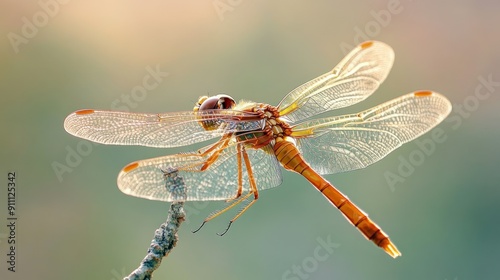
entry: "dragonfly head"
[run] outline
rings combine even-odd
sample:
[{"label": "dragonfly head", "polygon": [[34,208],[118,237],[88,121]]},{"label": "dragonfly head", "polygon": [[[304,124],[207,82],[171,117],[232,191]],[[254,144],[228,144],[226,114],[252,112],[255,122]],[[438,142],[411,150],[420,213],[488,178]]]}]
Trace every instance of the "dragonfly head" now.
[{"label": "dragonfly head", "polygon": [[[220,94],[212,97],[204,96],[200,97],[198,101],[194,106],[193,111],[200,114],[200,119],[203,121],[199,121],[200,125],[206,130],[213,130],[219,128],[220,123],[217,120],[210,117],[206,118],[203,117],[203,111],[219,109],[232,109],[236,104],[233,98],[227,95]],[[204,113],[209,113],[208,111]]]},{"label": "dragonfly head", "polygon": [[204,96],[200,97],[198,101],[195,105],[194,110],[196,112],[205,110],[222,109],[232,109],[235,105],[236,104],[235,100],[231,97],[227,95],[223,94],[218,94],[220,95],[212,96],[213,97]]}]

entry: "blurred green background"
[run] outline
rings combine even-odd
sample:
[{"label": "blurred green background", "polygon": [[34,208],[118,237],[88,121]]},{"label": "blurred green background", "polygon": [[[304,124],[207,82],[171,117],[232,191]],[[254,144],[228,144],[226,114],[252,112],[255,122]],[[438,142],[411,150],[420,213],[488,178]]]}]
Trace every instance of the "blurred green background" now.
[{"label": "blurred green background", "polygon": [[[457,108],[439,127],[446,138],[425,155],[414,140],[367,169],[326,177],[364,210],[388,233],[404,256],[394,260],[365,239],[312,187],[297,174],[285,173],[283,186],[262,193],[259,202],[233,225],[229,233],[222,238],[214,234],[225,228],[231,214],[216,219],[195,235],[190,233],[218,204],[188,203],[188,222],[181,227],[179,243],[153,276],[159,279],[500,279],[497,265],[500,258],[500,189],[499,125],[500,59],[500,1],[321,1],[293,3],[289,1],[71,1],[41,0],[37,1],[1,1],[0,6],[0,35],[1,149],[0,219],[2,225],[7,223],[7,172],[15,171],[17,175],[17,273],[7,271],[7,227],[0,226],[0,279],[120,279],[136,268],[144,256],[155,230],[166,218],[167,204],[126,196],[116,188],[116,176],[122,167],[135,160],[195,149],[158,149],[139,147],[91,145],[66,133],[62,121],[71,112],[83,108],[106,109],[120,108],[138,112],[160,112],[190,110],[200,95],[227,93],[237,100],[246,99],[275,104],[292,88],[331,69],[344,55],[349,48],[366,39],[385,41],[395,49],[396,59],[392,72],[382,86],[371,98],[340,113],[355,112],[418,89],[431,89],[445,94]],[[156,86],[140,96],[132,94],[151,70],[156,68],[165,73]],[[334,250],[323,249],[320,240],[336,243]],[[404,161],[413,161],[413,169],[398,171]],[[391,174],[401,176],[397,182],[390,182],[385,178]],[[419,139],[430,142],[431,133]],[[481,80],[492,80],[487,88]]]}]

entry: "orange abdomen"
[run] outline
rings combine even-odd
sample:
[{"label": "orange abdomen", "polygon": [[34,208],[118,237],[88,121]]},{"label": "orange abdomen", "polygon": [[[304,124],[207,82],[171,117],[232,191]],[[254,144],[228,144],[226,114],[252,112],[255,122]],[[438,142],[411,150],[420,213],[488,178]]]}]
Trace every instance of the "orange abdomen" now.
[{"label": "orange abdomen", "polygon": [[312,184],[334,205],[341,211],[344,215],[367,239],[372,241],[378,246],[385,250],[388,254],[395,258],[401,255],[397,248],[389,239],[388,235],[383,232],[380,227],[375,224],[367,215],[331,184],[309,166],[300,153],[294,143],[278,138],[274,146],[274,152],[277,158],[286,169],[296,172],[302,175]]}]

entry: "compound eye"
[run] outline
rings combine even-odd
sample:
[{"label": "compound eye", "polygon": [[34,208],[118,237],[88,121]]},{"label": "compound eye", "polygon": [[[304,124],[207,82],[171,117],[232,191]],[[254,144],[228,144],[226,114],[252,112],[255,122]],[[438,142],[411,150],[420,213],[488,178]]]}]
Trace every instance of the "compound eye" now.
[{"label": "compound eye", "polygon": [[204,110],[219,109],[230,109],[234,107],[235,103],[234,98],[233,100],[230,96],[224,95],[216,95],[218,96],[214,96],[210,97],[203,101],[199,108],[200,111]]},{"label": "compound eye", "polygon": [[235,100],[231,97],[227,95],[218,95],[220,98],[219,103],[220,109],[230,109],[234,107],[236,103],[235,104]]},{"label": "compound eye", "polygon": [[217,102],[218,104],[219,97],[215,96],[212,96],[203,101],[199,107],[199,110],[203,110],[218,109],[217,106]]}]

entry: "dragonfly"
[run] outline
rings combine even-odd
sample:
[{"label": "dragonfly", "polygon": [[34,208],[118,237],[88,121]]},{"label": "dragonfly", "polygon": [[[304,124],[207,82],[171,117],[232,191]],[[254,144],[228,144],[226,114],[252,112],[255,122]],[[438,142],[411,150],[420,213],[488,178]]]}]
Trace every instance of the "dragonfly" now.
[{"label": "dragonfly", "polygon": [[[421,90],[412,92],[358,113],[318,118],[314,116],[361,102],[371,95],[386,78],[393,64],[395,51],[387,44],[376,41],[368,41],[358,45],[349,53],[330,71],[299,86],[286,95],[277,106],[249,101],[236,102],[232,97],[224,94],[200,97],[193,110],[158,114],[109,111],[86,109],[76,111],[65,118],[64,127],[70,134],[102,144],[135,145],[162,148],[180,147],[211,140],[211,144],[195,151],[135,161],[125,166],[118,175],[117,184],[120,190],[127,195],[153,200],[166,201],[227,201],[227,206],[207,216],[202,225],[237,205],[241,208],[230,221],[225,233],[236,220],[258,200],[260,192],[280,185],[283,181],[281,165],[284,169],[300,174],[308,181],[356,227],[366,239],[370,240],[394,258],[402,255],[385,232],[358,207],[321,175],[350,171],[366,167],[380,160],[393,150],[427,132],[440,123],[451,112],[451,104],[447,98],[435,91]],[[175,170],[175,176],[182,180],[184,191],[182,197],[165,183],[171,174]]]}]

